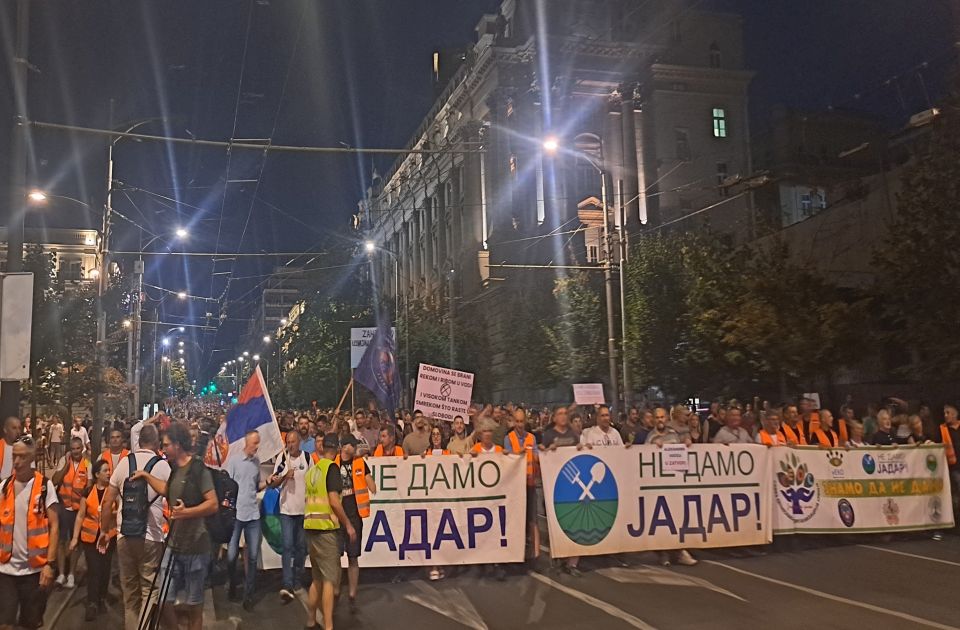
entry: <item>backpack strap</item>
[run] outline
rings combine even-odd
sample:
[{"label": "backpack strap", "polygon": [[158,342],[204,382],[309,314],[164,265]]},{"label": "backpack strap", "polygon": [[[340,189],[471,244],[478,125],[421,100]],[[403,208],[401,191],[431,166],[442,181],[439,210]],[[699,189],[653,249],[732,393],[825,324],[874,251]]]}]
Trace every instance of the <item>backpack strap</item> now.
[{"label": "backpack strap", "polygon": [[127,455],[128,465],[128,477],[132,477],[133,473],[137,471],[137,464],[135,454],[132,452]]}]

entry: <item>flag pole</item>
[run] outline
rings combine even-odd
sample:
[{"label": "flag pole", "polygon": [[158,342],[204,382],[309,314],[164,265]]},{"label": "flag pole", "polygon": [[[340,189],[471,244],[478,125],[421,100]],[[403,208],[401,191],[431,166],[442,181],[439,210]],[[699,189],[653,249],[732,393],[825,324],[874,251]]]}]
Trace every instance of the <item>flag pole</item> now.
[{"label": "flag pole", "polygon": [[354,390],[352,386],[354,378],[354,368],[351,368],[350,392],[351,400],[351,418],[353,418],[355,414],[355,394]]},{"label": "flag pole", "polygon": [[333,414],[335,416],[339,413],[348,393],[352,392],[354,381],[352,376]]}]

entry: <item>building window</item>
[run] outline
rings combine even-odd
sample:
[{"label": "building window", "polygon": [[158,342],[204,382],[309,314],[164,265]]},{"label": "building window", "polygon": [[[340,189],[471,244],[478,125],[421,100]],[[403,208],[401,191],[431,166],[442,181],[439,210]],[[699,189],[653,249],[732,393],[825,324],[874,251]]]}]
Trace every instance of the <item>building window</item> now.
[{"label": "building window", "polygon": [[727,122],[724,108],[713,108],[712,112],[713,122],[713,135],[717,138],[727,138]]},{"label": "building window", "polygon": [[721,52],[718,45],[715,41],[710,47],[709,60],[709,64],[711,68],[717,69],[721,68]]},{"label": "building window", "polygon": [[590,245],[587,249],[587,263],[594,263],[599,262],[599,250],[598,246]]},{"label": "building window", "polygon": [[511,175],[516,178],[518,170],[517,158],[516,154],[511,154],[509,158],[509,167]]},{"label": "building window", "polygon": [[727,163],[721,163],[717,162],[717,181],[719,189],[719,193],[721,197],[727,197],[729,194],[729,190],[724,184],[724,183],[728,176],[728,168]]},{"label": "building window", "polygon": [[675,138],[676,156],[679,161],[689,161],[691,158],[691,154],[689,140],[689,134],[687,129],[679,128],[675,128]]}]

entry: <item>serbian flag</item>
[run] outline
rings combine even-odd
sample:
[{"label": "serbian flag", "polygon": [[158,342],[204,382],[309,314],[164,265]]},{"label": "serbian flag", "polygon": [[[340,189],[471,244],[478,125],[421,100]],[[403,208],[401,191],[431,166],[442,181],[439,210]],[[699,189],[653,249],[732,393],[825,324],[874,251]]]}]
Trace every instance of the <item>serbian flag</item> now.
[{"label": "serbian flag", "polygon": [[262,462],[275,457],[283,448],[283,441],[266,386],[259,365],[242,389],[237,404],[228,411],[224,431],[229,447],[228,458],[243,450],[245,434],[256,429],[261,439],[257,455]]}]

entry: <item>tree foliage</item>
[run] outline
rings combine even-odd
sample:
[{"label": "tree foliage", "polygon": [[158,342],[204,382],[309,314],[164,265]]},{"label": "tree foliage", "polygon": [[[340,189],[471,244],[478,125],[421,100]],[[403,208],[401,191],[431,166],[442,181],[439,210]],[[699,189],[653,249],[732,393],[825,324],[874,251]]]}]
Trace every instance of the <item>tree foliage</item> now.
[{"label": "tree foliage", "polygon": [[895,368],[900,373],[924,379],[944,380],[960,378],[960,293],[960,213],[958,209],[960,194],[960,117],[957,113],[960,98],[953,96],[942,109],[944,113],[931,130],[928,144],[905,170],[902,180],[903,187],[897,197],[898,214],[891,224],[888,237],[876,253],[875,262],[879,274],[876,295],[888,341],[900,349]]},{"label": "tree foliage", "polygon": [[548,371],[555,379],[569,383],[578,382],[601,382],[604,371],[605,348],[605,312],[601,303],[602,289],[600,274],[589,275],[587,271],[575,271],[569,275],[555,281],[553,293],[557,303],[558,315],[552,323],[543,326],[543,331],[547,339]]}]

